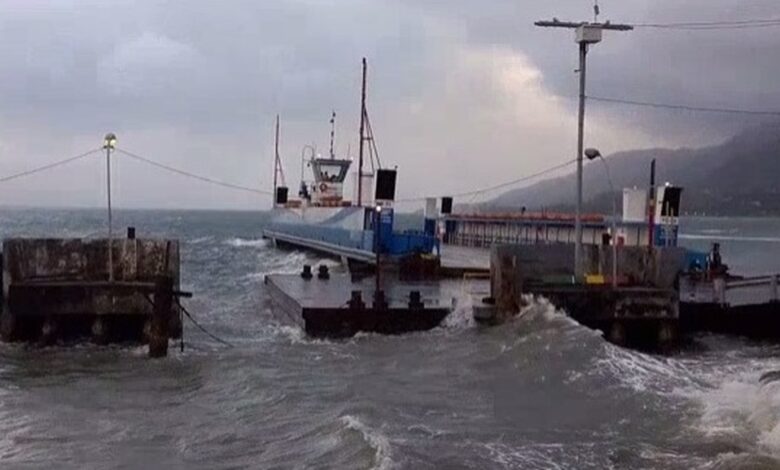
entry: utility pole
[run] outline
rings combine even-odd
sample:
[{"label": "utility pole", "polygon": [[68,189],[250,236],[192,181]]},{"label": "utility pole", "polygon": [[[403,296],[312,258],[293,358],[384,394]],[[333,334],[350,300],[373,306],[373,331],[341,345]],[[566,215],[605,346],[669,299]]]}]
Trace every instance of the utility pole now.
[{"label": "utility pole", "polygon": [[[633,30],[633,26],[625,24],[614,24],[608,21],[601,23],[596,21],[592,23],[586,22],[563,22],[555,18],[550,21],[537,21],[534,25],[542,27],[566,28],[575,30],[575,41],[579,46],[579,98],[578,121],[577,164],[577,190],[575,224],[575,264],[574,268],[575,276],[578,280],[583,277],[582,262],[582,245],[583,241],[582,224],[583,162],[585,105],[586,95],[586,76],[587,54],[589,45],[601,42],[602,30],[625,31]],[[596,20],[598,15],[598,5],[594,9]]]},{"label": "utility pole", "polygon": [[362,188],[363,184],[363,167],[364,153],[365,131],[366,103],[366,91],[367,69],[367,63],[366,58],[362,58],[362,80],[361,103],[359,148],[358,181],[358,188],[357,205],[362,207],[362,198],[363,192]]},{"label": "utility pole", "polygon": [[108,237],[107,241],[108,251],[108,267],[107,265],[109,282],[114,282],[113,251],[113,232],[112,215],[111,192],[111,151],[114,150],[117,140],[116,136],[112,132],[105,135],[103,147],[106,151],[107,193],[108,227]]}]

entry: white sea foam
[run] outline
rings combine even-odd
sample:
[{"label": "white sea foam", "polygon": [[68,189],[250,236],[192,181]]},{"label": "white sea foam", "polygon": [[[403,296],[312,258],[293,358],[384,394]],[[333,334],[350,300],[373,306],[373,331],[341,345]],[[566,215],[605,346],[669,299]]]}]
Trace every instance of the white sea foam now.
[{"label": "white sea foam", "polygon": [[236,247],[263,247],[268,245],[268,240],[262,239],[247,239],[235,237],[236,238],[231,238],[225,241],[225,243],[231,246]]},{"label": "white sea foam", "polygon": [[473,297],[463,288],[453,300],[454,306],[453,310],[447,316],[441,325],[446,328],[459,329],[464,329],[473,327],[476,324],[473,316]]},{"label": "white sea foam", "polygon": [[366,425],[356,417],[351,415],[345,415],[340,418],[341,422],[349,429],[360,433],[364,441],[373,449],[375,454],[374,464],[373,469],[390,469],[395,467],[394,463],[391,458],[391,447],[388,438],[378,431]]},{"label": "white sea foam", "polygon": [[[499,442],[484,444],[484,448],[488,451],[490,460],[505,468],[542,469],[595,468],[605,468],[605,462],[593,452],[593,446],[587,443],[576,445],[567,445],[555,443],[534,443],[515,447]],[[577,467],[573,467],[574,462],[565,462],[564,458],[573,451],[576,455],[576,461]]]},{"label": "white sea foam", "polygon": [[596,374],[615,380],[622,386],[638,392],[643,392],[647,391],[664,394],[675,394],[679,390],[690,387],[698,388],[699,383],[685,364],[673,358],[653,356],[640,352],[619,347],[605,341],[602,345],[603,354],[596,358],[593,370]]},{"label": "white sea foam", "polygon": [[780,458],[780,383],[774,382],[763,384],[759,382],[760,373],[750,366],[740,373],[731,373],[713,388],[701,390],[690,395],[702,405],[702,415],[696,427],[705,435],[736,441],[742,441],[756,446],[757,452]]}]

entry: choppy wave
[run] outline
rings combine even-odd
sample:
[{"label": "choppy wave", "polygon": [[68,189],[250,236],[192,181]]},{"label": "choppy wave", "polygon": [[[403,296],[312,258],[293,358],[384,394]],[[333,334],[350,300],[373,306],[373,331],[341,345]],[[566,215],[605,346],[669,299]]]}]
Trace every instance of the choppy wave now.
[{"label": "choppy wave", "polygon": [[340,418],[341,422],[349,429],[358,432],[366,443],[373,449],[375,454],[374,465],[372,468],[380,470],[387,470],[395,467],[393,460],[391,458],[391,448],[389,440],[384,434],[366,425],[356,417],[351,415],[346,415]]}]

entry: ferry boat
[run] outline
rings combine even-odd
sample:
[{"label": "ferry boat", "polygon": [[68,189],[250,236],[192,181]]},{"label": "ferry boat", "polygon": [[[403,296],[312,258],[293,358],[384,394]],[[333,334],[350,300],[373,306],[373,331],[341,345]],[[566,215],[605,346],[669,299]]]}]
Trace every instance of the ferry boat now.
[{"label": "ferry boat", "polygon": [[[357,173],[351,173],[355,199],[345,199],[345,188],[353,161],[349,158],[337,158],[334,150],[335,112],[331,120],[330,156],[320,157],[312,147],[308,158],[302,157],[302,172],[307,165],[311,170],[312,180],[301,182],[298,199],[288,199],[290,189],[284,185],[283,171],[278,150],[279,122],[277,118],[276,149],[274,173],[274,201],[271,220],[263,231],[263,237],[273,242],[316,251],[339,257],[348,263],[376,264],[380,261],[391,263],[422,258],[438,260],[433,254],[438,245],[433,226],[429,224],[421,231],[406,230],[401,232],[394,230],[396,170],[383,168],[379,159],[366,107],[366,62],[363,58],[363,81],[361,99],[360,144]],[[364,170],[364,159],[371,163],[371,171]],[[280,175],[283,183],[278,185]]]}]

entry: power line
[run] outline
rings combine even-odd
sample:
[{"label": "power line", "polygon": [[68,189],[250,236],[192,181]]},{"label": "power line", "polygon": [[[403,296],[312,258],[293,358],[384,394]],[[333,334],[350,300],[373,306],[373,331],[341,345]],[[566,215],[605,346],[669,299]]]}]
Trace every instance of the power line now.
[{"label": "power line", "polygon": [[116,151],[133,159],[164,170],[204,182],[227,188],[249,192],[264,195],[273,195],[270,191],[263,190],[239,185],[218,180],[208,177],[196,174],[157,162],[133,153],[120,149],[116,149]]},{"label": "power line", "polygon": [[[537,178],[561,169],[573,164],[578,160],[573,159],[560,164],[523,177],[492,186],[471,191],[446,195],[452,197],[462,197],[482,194],[518,184]],[[418,198],[408,198],[396,200],[395,203],[417,202],[426,200],[428,197],[420,197]]]},{"label": "power line", "polygon": [[35,168],[18,173],[10,175],[4,177],[0,177],[0,183],[9,181],[41,172],[76,161],[101,151],[101,148],[97,148],[84,153],[48,164]]},{"label": "power line", "polygon": [[747,29],[773,27],[780,26],[780,18],[775,18],[771,19],[762,19],[740,20],[727,21],[693,22],[654,23],[641,23],[632,25],[637,28],[669,29],[688,30],[711,30],[734,29]]},{"label": "power line", "polygon": [[627,105],[680,110],[702,112],[736,114],[775,116],[780,116],[780,111],[756,110],[750,110],[731,108],[705,107],[663,103],[651,102],[613,98],[588,95],[586,98],[589,100],[617,104],[623,104]]}]

